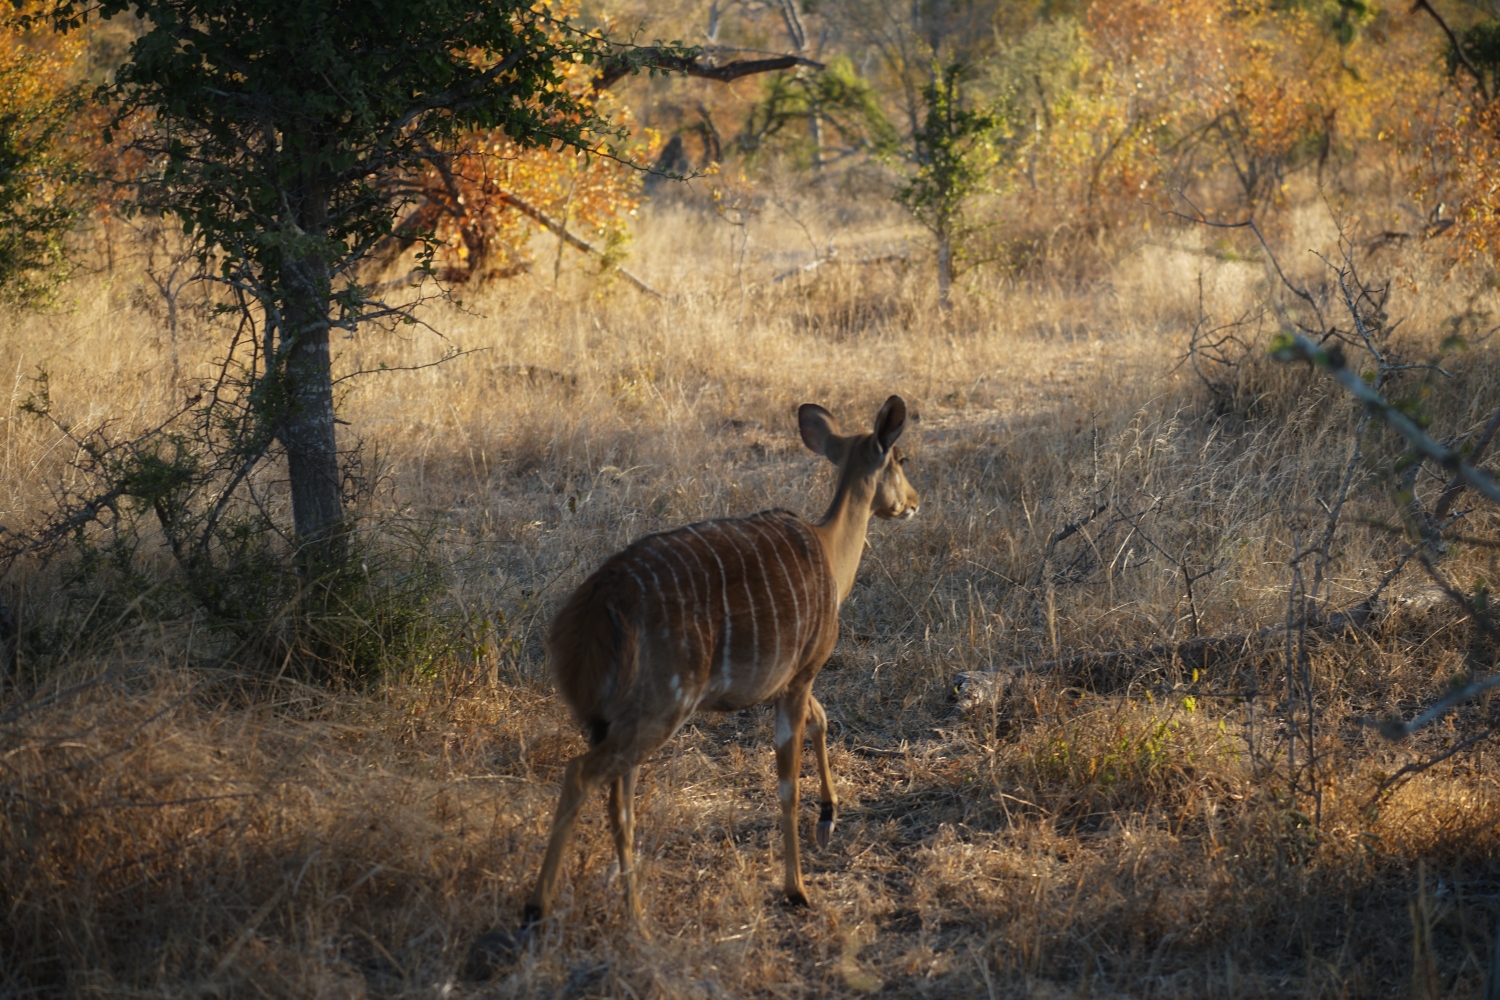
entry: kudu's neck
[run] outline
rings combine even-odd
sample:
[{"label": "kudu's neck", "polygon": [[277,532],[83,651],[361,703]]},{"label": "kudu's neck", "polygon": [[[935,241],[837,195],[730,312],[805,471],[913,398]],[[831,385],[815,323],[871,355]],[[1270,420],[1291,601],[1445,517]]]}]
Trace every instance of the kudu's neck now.
[{"label": "kudu's neck", "polygon": [[852,590],[865,543],[876,485],[870,477],[857,474],[847,467],[841,476],[833,499],[826,513],[813,527],[827,554],[837,587],[840,605]]}]

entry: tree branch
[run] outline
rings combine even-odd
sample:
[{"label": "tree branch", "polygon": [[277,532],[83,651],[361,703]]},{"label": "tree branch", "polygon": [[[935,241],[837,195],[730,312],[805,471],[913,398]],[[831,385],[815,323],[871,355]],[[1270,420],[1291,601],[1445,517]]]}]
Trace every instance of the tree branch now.
[{"label": "tree branch", "polygon": [[[1435,520],[1441,520],[1446,517],[1465,485],[1461,478],[1454,477],[1445,487],[1438,500],[1433,516]],[[1500,427],[1500,409],[1497,409],[1468,457],[1470,464],[1479,462]]]},{"label": "tree branch", "polygon": [[759,59],[736,60],[717,66],[711,61],[689,56],[658,47],[644,47],[617,54],[604,62],[591,85],[594,91],[604,90],[623,77],[643,69],[658,70],[727,83],[745,76],[803,66],[820,71],[826,68],[824,64],[797,55],[783,55]]},{"label": "tree branch", "polygon": [[[498,200],[515,208],[536,221],[559,236],[567,245],[601,259],[606,259],[605,252],[568,231],[564,225],[539,209],[511,193],[502,192],[497,196]],[[654,288],[625,268],[616,264],[613,268],[641,291],[658,299],[667,300],[672,298]]]},{"label": "tree branch", "polygon": [[1348,368],[1341,352],[1337,348],[1325,349],[1302,334],[1285,333],[1273,347],[1272,354],[1280,360],[1306,360],[1328,372],[1371,412],[1404,438],[1416,453],[1439,464],[1464,483],[1495,502],[1500,504],[1500,487],[1490,475],[1464,461],[1458,452],[1443,446],[1366,383],[1360,375]]},{"label": "tree branch", "polygon": [[1446,35],[1458,60],[1473,77],[1480,92],[1487,104],[1491,100],[1487,84],[1482,75],[1465,53],[1455,33],[1441,16],[1427,0],[1416,0],[1409,13],[1414,14],[1420,11],[1426,11]]}]

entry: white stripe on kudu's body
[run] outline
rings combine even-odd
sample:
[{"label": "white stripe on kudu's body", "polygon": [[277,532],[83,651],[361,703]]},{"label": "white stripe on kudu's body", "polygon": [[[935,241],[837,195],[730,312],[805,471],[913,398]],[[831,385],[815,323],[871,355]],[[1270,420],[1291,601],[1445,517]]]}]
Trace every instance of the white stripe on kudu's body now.
[{"label": "white stripe on kudu's body", "polygon": [[828,411],[809,403],[798,409],[799,432],[809,448],[840,467],[835,495],[825,516],[814,524],[782,509],[705,522],[645,537],[607,560],[570,596],[548,630],[547,651],[559,692],[589,736],[590,749],[569,763],[540,876],[525,908],[527,925],[547,915],[568,839],[583,801],[594,789],[610,786],[609,811],[629,915],[640,917],[633,870],[632,792],[639,763],[668,740],[698,707],[729,712],[767,701],[775,704],[775,739],[785,852],[785,893],[792,902],[805,904],[797,830],[797,783],[804,732],[811,737],[820,779],[819,847],[826,846],[835,820],[836,800],[826,751],[826,713],[811,693],[812,682],[835,647],[838,609],[852,588],[871,515],[887,519],[915,515],[919,500],[902,473],[904,458],[895,444],[907,421],[905,402],[893,395],[878,412],[872,434],[842,436]]}]

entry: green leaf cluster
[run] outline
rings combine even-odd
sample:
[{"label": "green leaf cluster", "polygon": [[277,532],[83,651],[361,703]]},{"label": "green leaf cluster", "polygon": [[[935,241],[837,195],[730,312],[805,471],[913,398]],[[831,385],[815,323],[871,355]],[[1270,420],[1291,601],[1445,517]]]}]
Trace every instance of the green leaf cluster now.
[{"label": "green leaf cluster", "polygon": [[[180,219],[205,278],[225,287],[224,304],[239,317],[218,374],[177,418],[136,439],[83,450],[95,495],[76,498],[80,525],[121,502],[152,511],[196,599],[218,617],[231,617],[248,592],[272,595],[265,616],[284,593],[304,620],[348,603],[359,588],[351,569],[349,509],[357,497],[358,453],[338,448],[329,331],[372,321],[412,321],[411,305],[378,303],[359,281],[359,267],[379,244],[397,235],[412,172],[441,157],[445,142],[473,130],[500,131],[522,148],[550,145],[606,155],[620,130],[598,112],[571,68],[601,66],[618,55],[599,31],[587,30],[542,0],[60,0],[46,11],[54,30],[75,31],[93,19],[138,18],[142,27],[112,79],[95,92],[115,108],[111,127],[145,160],[128,209]],[[257,480],[266,462],[284,454],[294,529],[288,534]],[[675,44],[624,61],[631,70],[693,55]],[[416,231],[403,237],[430,250],[435,235]]]},{"label": "green leaf cluster", "polygon": [[885,113],[870,82],[860,75],[848,57],[838,56],[829,61],[825,69],[815,74],[800,72],[774,74],[764,82],[761,97],[750,109],[736,143],[742,152],[751,153],[761,149],[775,138],[786,134],[790,126],[808,123],[815,115],[829,132],[825,139],[836,136],[845,153],[867,151],[880,155],[889,155],[896,150],[899,139],[896,130]]},{"label": "green leaf cluster", "polygon": [[[1493,94],[1500,79],[1500,18],[1492,18],[1479,21],[1457,32],[1463,53],[1483,77],[1489,92]],[[1461,71],[1461,61],[1457,52],[1450,43],[1445,45],[1446,67],[1450,76],[1458,76]]]},{"label": "green leaf cluster", "polygon": [[1000,153],[997,144],[1008,122],[995,107],[969,107],[962,101],[960,83],[965,68],[955,63],[941,67],[934,65],[931,81],[922,89],[922,119],[905,154],[914,169],[896,191],[895,198],[923,225],[936,234],[951,235],[957,230],[962,204],[986,185],[991,172],[998,162]]},{"label": "green leaf cluster", "polygon": [[[564,85],[563,63],[597,63],[607,55],[604,39],[551,15],[546,6],[518,0],[400,0],[152,0],[88,4],[66,0],[51,10],[54,25],[67,31],[90,17],[140,16],[150,26],[132,43],[128,58],[100,95],[118,103],[117,128],[139,112],[151,123],[134,144],[152,158],[136,207],[177,216],[229,270],[246,261],[274,287],[278,270],[286,260],[320,256],[339,275],[389,234],[403,206],[391,179],[429,156],[434,143],[467,129],[502,129],[521,146],[554,143],[595,150],[615,131]],[[341,304],[346,321],[358,318],[358,298]]]}]

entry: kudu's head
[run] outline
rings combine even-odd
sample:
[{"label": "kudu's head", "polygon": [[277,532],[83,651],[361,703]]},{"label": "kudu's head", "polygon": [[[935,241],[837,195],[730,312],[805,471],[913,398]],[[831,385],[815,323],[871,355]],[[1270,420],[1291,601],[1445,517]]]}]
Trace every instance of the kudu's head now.
[{"label": "kudu's head", "polygon": [[827,458],[840,468],[839,490],[861,497],[868,493],[871,512],[882,519],[909,518],[917,513],[920,501],[916,492],[904,476],[905,455],[894,444],[905,429],[907,409],[903,398],[893,395],[886,402],[875,419],[871,434],[841,435],[836,422],[828,411],[815,404],[802,404],[798,413],[800,435],[809,449]]}]

